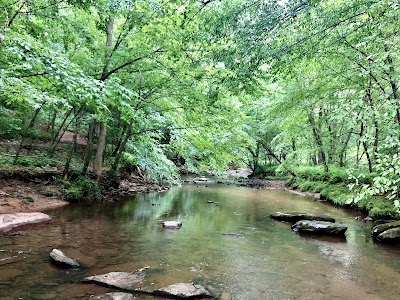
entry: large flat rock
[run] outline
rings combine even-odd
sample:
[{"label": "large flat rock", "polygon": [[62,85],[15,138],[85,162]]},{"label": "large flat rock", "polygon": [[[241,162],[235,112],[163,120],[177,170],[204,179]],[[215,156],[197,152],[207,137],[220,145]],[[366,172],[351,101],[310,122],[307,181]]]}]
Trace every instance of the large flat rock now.
[{"label": "large flat rock", "polygon": [[82,282],[89,283],[94,283],[99,285],[118,289],[133,292],[135,292],[137,288],[139,283],[144,280],[146,273],[142,270],[134,272],[112,272],[104,274],[87,277]]},{"label": "large flat rock", "polygon": [[303,220],[296,222],[292,227],[293,230],[298,232],[305,233],[319,234],[336,235],[344,235],[347,229],[347,226],[343,224],[339,224],[330,222],[318,221]]},{"label": "large flat rock", "polygon": [[177,299],[186,299],[207,298],[212,298],[211,294],[203,287],[200,285],[196,285],[188,283],[177,283],[154,291],[154,294],[158,295],[172,298]]},{"label": "large flat rock", "polygon": [[8,231],[13,228],[24,225],[42,222],[45,221],[49,220],[52,218],[48,215],[43,213],[38,212],[35,212],[31,213],[20,213],[4,214],[0,214],[0,232],[3,231]]},{"label": "large flat rock", "polygon": [[281,221],[284,221],[293,223],[297,222],[301,220],[320,221],[330,222],[334,223],[335,219],[327,215],[319,215],[306,213],[294,212],[275,212],[270,215],[270,218]]}]

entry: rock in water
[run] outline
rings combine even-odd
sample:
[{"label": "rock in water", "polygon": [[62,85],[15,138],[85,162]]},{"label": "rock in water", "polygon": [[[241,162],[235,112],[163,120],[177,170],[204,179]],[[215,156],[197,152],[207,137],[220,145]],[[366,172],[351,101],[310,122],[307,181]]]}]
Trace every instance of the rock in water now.
[{"label": "rock in water", "polygon": [[200,285],[195,285],[188,283],[179,283],[171,285],[170,285],[164,288],[159,289],[154,292],[154,294],[162,296],[169,297],[184,299],[203,298],[212,298],[211,294],[203,287]]},{"label": "rock in water", "polygon": [[386,223],[382,224],[379,224],[375,226],[372,227],[372,231],[371,234],[374,239],[381,242],[400,242],[400,221],[395,221]]},{"label": "rock in water", "polygon": [[0,231],[7,231],[11,229],[12,228],[23,225],[37,223],[49,220],[51,219],[49,215],[42,213],[38,212],[34,212],[32,213],[22,213],[4,214],[0,214]]},{"label": "rock in water", "polygon": [[182,225],[183,224],[179,221],[164,221],[163,223],[162,221],[162,226],[167,229],[179,229]]},{"label": "rock in water", "polygon": [[72,267],[79,267],[80,265],[77,261],[73,259],[66,256],[61,250],[57,249],[53,249],[50,254],[50,256],[55,262],[60,263],[67,266]]},{"label": "rock in water", "polygon": [[132,294],[120,292],[110,292],[112,293],[108,293],[98,296],[97,296],[92,299],[110,300],[132,300],[136,299]]},{"label": "rock in water", "polygon": [[270,215],[270,218],[281,221],[291,222],[295,223],[301,220],[320,221],[330,222],[334,223],[335,219],[327,215],[318,215],[305,213],[291,212],[275,212]]},{"label": "rock in water", "polygon": [[88,283],[93,283],[104,286],[128,291],[135,292],[137,288],[137,284],[141,282],[145,277],[146,273],[142,270],[134,272],[111,272],[106,274],[87,277],[82,281]]},{"label": "rock in water", "polygon": [[296,222],[292,227],[293,230],[303,233],[326,234],[333,235],[344,235],[345,231],[347,230],[347,226],[343,224],[338,224],[330,222],[318,221],[303,220]]},{"label": "rock in water", "polygon": [[242,238],[243,236],[242,234],[234,233],[223,233],[224,236],[229,236],[238,238]]}]

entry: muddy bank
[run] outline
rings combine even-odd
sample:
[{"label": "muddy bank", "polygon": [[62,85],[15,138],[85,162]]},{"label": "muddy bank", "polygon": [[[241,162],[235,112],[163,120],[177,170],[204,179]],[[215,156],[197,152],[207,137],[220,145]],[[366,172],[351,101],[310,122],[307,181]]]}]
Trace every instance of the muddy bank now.
[{"label": "muddy bank", "polygon": [[62,200],[61,194],[59,190],[59,186],[53,183],[45,182],[39,182],[39,183],[23,181],[15,179],[0,179],[0,213],[32,212],[49,210],[64,206],[68,204],[68,202]]},{"label": "muddy bank", "polygon": [[[31,212],[40,212],[55,209],[66,205],[70,202],[64,200],[61,191],[61,182],[46,180],[42,178],[36,179],[28,178],[24,177],[25,181],[19,178],[5,179],[3,177],[0,181],[0,214],[8,213]],[[140,181],[134,181],[122,180],[117,188],[110,191],[104,198],[108,201],[119,198],[116,196],[125,196],[134,195],[139,193],[156,192],[161,192],[170,189],[164,186],[160,186]]]}]

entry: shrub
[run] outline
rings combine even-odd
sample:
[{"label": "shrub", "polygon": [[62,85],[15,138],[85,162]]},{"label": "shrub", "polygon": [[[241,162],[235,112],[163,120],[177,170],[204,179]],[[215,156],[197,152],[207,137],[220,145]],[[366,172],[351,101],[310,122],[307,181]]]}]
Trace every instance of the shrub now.
[{"label": "shrub", "polygon": [[345,186],[335,185],[336,186],[331,186],[324,188],[326,189],[321,190],[320,197],[321,199],[330,201],[337,205],[343,206],[347,206],[351,205],[353,196]]},{"label": "shrub", "polygon": [[[11,117],[8,115],[2,115],[7,113],[8,114],[7,110],[3,109],[2,110],[0,106],[0,138],[3,139],[18,139],[20,136],[21,130],[21,126],[22,126],[15,117]],[[11,116],[13,116],[12,113]]]},{"label": "shrub", "polygon": [[274,176],[276,175],[277,165],[259,165],[256,169],[252,176],[258,176],[263,177],[270,176]]},{"label": "shrub", "polygon": [[306,191],[315,193],[320,192],[325,188],[326,188],[327,184],[325,182],[317,181],[310,181],[304,180],[306,181],[300,180],[299,181],[297,185],[298,187],[301,191]]},{"label": "shrub", "polygon": [[347,183],[349,180],[349,178],[347,170],[343,168],[333,167],[329,170],[327,177],[328,177],[328,182],[333,184],[340,183]]},{"label": "shrub", "polygon": [[327,175],[324,170],[322,166],[300,166],[294,169],[294,173],[300,178],[305,179],[312,181],[323,181],[326,179]]},{"label": "shrub", "polygon": [[101,199],[101,189],[98,182],[86,176],[79,176],[76,180],[70,181],[63,181],[63,185],[61,190],[66,200],[72,202],[79,201],[85,197],[90,198]]}]

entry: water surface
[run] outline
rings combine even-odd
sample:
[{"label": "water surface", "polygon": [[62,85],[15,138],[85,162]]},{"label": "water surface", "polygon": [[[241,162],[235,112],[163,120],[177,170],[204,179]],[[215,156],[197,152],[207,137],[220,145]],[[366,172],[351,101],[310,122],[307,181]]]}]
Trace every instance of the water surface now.
[{"label": "water surface", "polygon": [[[374,243],[370,238],[370,225],[354,219],[355,214],[312,199],[277,190],[254,190],[250,188],[221,185],[184,185],[163,193],[144,194],[122,202],[92,206],[71,205],[49,213],[54,217],[49,223],[30,226],[25,235],[10,237],[0,237],[0,299],[88,299],[92,295],[99,295],[110,290],[99,286],[79,283],[84,277],[114,271],[132,271],[146,266],[150,267],[142,287],[147,288],[158,288],[179,282],[192,282],[202,284],[217,297],[223,294],[235,299],[400,299],[400,247],[387,246]],[[290,225],[272,220],[267,216],[274,211],[299,211],[313,213],[327,213],[349,226],[345,239],[303,237],[291,231]],[[81,269],[62,269],[50,263],[49,253],[54,248],[61,248],[68,255],[77,259],[85,266]],[[180,230],[164,230],[160,224],[160,220],[180,220],[184,224]],[[227,236],[223,233],[239,233],[242,237]],[[148,296],[137,295],[138,299],[154,299]]]}]

